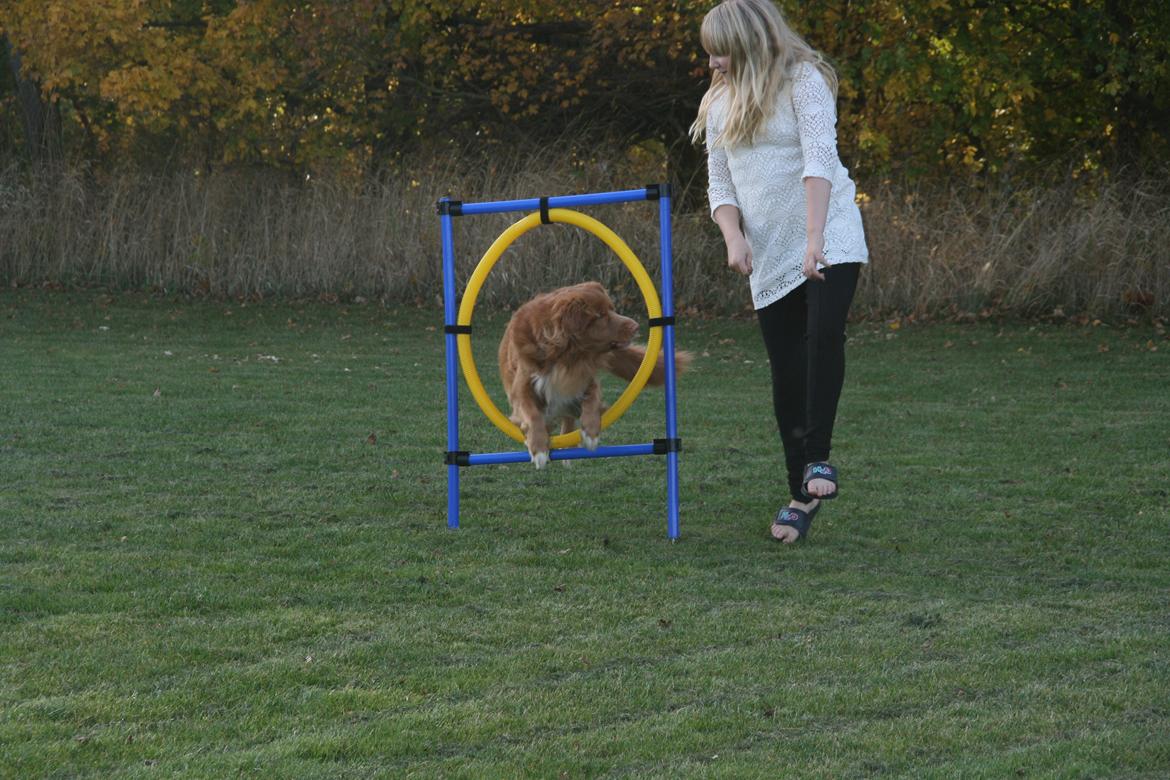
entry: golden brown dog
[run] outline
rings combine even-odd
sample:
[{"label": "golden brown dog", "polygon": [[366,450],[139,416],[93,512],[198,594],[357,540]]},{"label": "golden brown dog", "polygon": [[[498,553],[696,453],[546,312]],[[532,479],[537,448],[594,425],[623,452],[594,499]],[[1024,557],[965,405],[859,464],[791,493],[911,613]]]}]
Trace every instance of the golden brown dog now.
[{"label": "golden brown dog", "polygon": [[[554,424],[560,420],[563,433],[572,431],[580,419],[583,446],[591,450],[598,447],[602,412],[607,408],[603,403],[597,374],[602,368],[627,381],[633,378],[646,354],[644,346],[630,344],[638,329],[638,322],[617,313],[604,287],[596,282],[588,282],[539,295],[516,310],[505,331],[498,351],[500,374],[511,408],[511,418],[524,433],[528,450],[536,468],[541,468],[549,462],[549,439]],[[660,355],[647,384],[662,385],[665,380],[664,358]],[[690,362],[691,354],[679,351],[674,358],[677,370],[682,371]]]}]

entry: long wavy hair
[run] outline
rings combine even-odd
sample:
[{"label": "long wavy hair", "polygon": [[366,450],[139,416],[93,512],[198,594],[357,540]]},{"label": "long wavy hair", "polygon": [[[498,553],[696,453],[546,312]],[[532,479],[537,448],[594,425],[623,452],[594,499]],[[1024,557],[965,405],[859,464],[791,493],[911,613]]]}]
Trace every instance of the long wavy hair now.
[{"label": "long wavy hair", "polygon": [[714,102],[724,95],[728,98],[726,123],[716,138],[707,139],[708,145],[726,148],[752,143],[775,107],[775,103],[796,65],[808,61],[821,72],[833,93],[837,93],[837,77],[832,68],[821,55],[789,27],[778,8],[769,0],[724,0],[705,15],[700,32],[701,44],[709,55],[729,58],[727,73],[713,72],[710,86],[701,102],[696,119],[689,130],[695,144],[701,143],[705,135],[708,116]]}]

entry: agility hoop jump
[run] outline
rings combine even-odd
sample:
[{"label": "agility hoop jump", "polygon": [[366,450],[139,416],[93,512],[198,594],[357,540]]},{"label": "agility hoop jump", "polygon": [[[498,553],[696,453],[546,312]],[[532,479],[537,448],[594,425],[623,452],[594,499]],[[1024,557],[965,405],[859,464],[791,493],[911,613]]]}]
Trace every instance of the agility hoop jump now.
[{"label": "agility hoop jump", "polygon": [[[459,528],[460,469],[469,466],[530,462],[528,450],[473,454],[459,449],[458,376],[460,367],[471,394],[489,420],[506,435],[523,444],[524,436],[518,426],[502,413],[487,394],[474,363],[471,346],[472,314],[482,284],[508,247],[523,234],[540,225],[559,223],[579,227],[601,239],[620,259],[633,276],[645,300],[650,324],[645,359],[619,399],[602,415],[602,430],[614,423],[630,406],[648,382],[660,352],[665,352],[665,437],[646,444],[600,446],[593,450],[581,447],[581,430],[551,437],[550,460],[563,460],[644,455],[667,455],[668,538],[679,538],[678,455],[682,445],[677,432],[672,276],[671,193],[668,184],[653,184],[642,189],[519,200],[469,203],[443,197],[436,204],[441,223],[446,351],[448,506],[448,528]],[[657,201],[659,208],[661,299],[647,271],[627,244],[600,221],[571,208],[641,201]],[[487,250],[472,273],[460,301],[456,294],[453,217],[512,212],[531,212],[504,231]]]}]

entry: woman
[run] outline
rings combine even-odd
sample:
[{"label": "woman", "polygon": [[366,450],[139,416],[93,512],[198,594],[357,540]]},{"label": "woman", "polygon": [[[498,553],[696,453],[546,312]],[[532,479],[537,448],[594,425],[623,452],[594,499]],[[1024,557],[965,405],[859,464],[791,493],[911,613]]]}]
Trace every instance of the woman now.
[{"label": "woman", "polygon": [[774,410],[784,448],[790,503],[778,512],[770,530],[774,538],[788,544],[804,537],[822,502],[837,496],[837,471],[829,462],[833,426],[844,377],[845,324],[861,266],[869,259],[854,184],[836,154],[836,75],[820,55],[789,28],[776,6],[768,0],[725,0],[705,15],[700,41],[711,58],[712,80],[691,130],[695,142],[707,139],[710,208],[726,244],[728,266],[749,277],[753,302],[771,364]]}]

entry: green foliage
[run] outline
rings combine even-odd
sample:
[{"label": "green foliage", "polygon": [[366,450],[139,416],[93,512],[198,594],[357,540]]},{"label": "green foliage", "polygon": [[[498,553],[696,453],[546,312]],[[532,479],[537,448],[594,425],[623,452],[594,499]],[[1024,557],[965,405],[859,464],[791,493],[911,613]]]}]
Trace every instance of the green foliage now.
[{"label": "green foliage", "polygon": [[[548,144],[585,128],[605,142],[658,142],[683,179],[700,167],[701,156],[685,138],[707,76],[697,30],[708,0],[593,0],[587,3],[550,3],[534,0],[340,0],[336,2],[156,0],[150,3],[5,0],[2,29],[20,50],[27,72],[72,120],[74,154],[101,159],[180,158],[201,165],[248,163],[308,170],[321,166],[356,168],[389,162],[424,144]],[[1006,173],[1057,162],[1091,167],[1138,162],[1166,154],[1170,109],[1170,5],[1130,0],[995,2],[980,0],[856,0],[812,4],[784,1],[791,23],[834,61],[841,74],[841,143],[845,162],[860,173]]]}]

